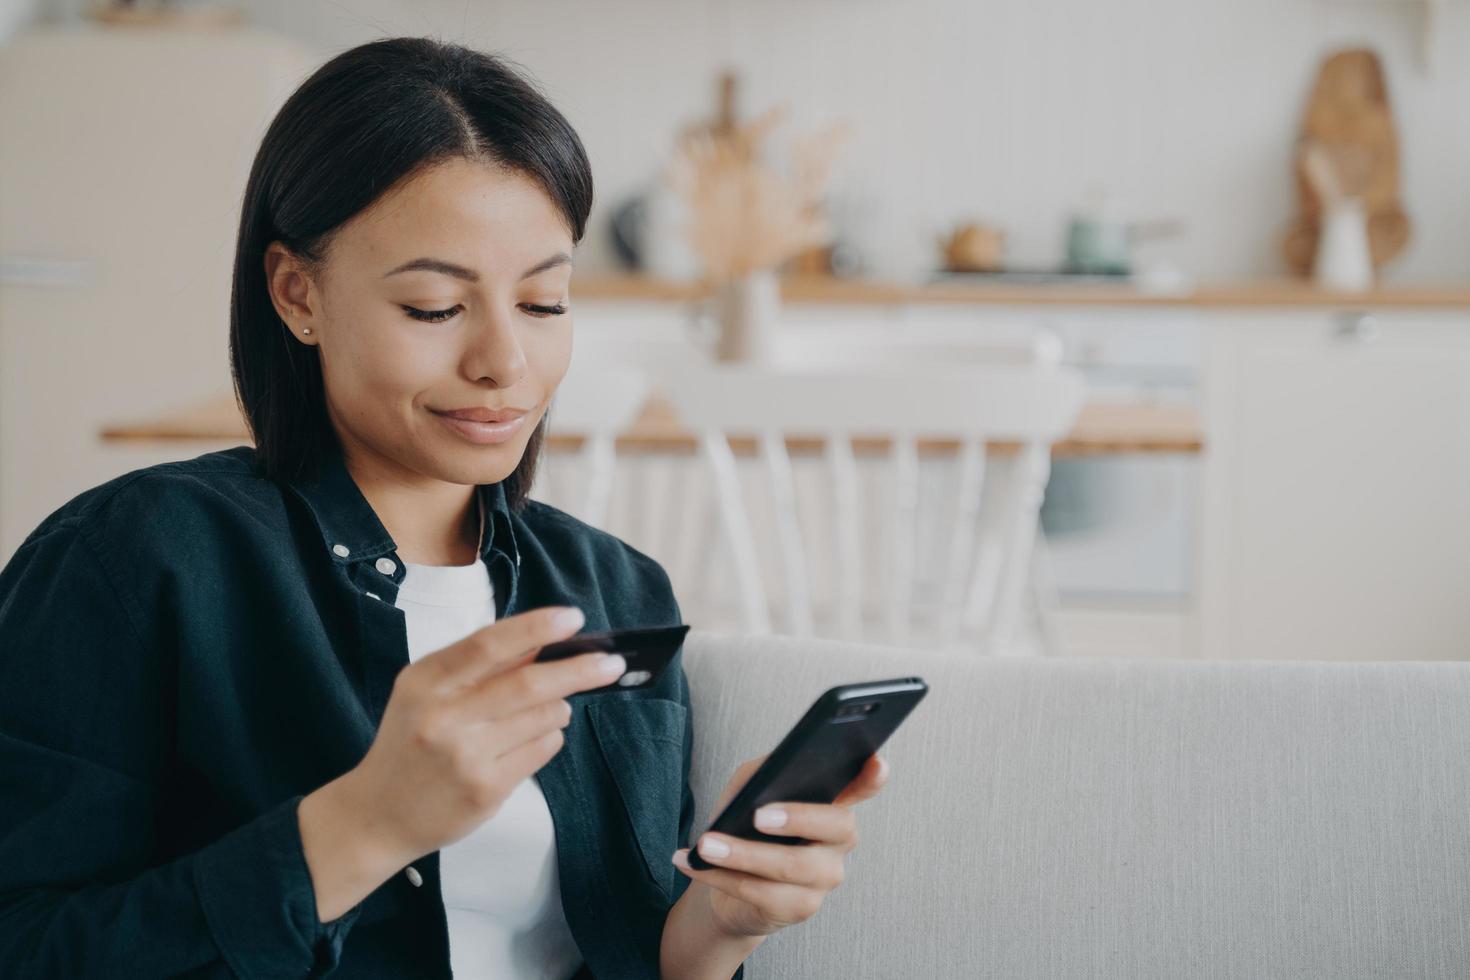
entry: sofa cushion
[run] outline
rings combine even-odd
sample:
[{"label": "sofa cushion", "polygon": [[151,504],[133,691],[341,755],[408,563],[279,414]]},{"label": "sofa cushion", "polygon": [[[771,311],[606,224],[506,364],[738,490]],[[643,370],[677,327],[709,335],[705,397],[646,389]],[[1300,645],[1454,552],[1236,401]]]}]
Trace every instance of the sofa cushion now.
[{"label": "sofa cushion", "polygon": [[848,859],[848,876],[814,919],[771,937],[748,961],[750,978],[1043,977],[1464,977],[1470,966],[1470,662],[1402,662],[989,659],[840,642],[694,632],[684,646],[696,740],[691,779],[699,806],[694,834],[707,825],[714,800],[739,761],[768,752],[818,694],[834,684],[919,674],[932,690],[882,751],[894,768],[879,797],[857,805],[861,843]]}]

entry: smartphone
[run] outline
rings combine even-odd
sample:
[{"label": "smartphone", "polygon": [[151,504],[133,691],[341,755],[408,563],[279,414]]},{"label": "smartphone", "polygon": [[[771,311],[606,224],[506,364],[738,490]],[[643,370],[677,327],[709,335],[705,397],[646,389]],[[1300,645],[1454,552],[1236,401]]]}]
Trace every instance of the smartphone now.
[{"label": "smartphone", "polygon": [[[791,801],[830,804],[857,777],[868,759],[892,734],[929,690],[920,677],[908,677],[833,687],[819,697],[712,822],[707,830],[742,838],[786,844],[804,844],[810,841],[796,836],[767,834],[754,827],[754,810],[767,803]],[[689,865],[699,870],[716,866],[699,856],[696,834],[688,854]]]},{"label": "smartphone", "polygon": [[622,689],[639,689],[653,685],[666,666],[672,661],[690,627],[686,623],[676,626],[620,629],[585,633],[544,645],[533,659],[537,662],[554,661],[592,651],[616,652],[624,656],[627,662],[627,669],[618,679],[606,685],[578,692],[583,694]]}]

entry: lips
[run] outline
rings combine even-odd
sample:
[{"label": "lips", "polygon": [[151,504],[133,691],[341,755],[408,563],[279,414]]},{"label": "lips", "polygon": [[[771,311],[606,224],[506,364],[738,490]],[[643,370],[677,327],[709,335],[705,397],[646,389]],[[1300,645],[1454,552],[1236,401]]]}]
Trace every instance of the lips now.
[{"label": "lips", "polygon": [[441,411],[435,410],[437,414],[466,421],[486,423],[501,423],[515,419],[525,414],[526,410],[513,408],[493,409],[470,407],[453,410]]}]

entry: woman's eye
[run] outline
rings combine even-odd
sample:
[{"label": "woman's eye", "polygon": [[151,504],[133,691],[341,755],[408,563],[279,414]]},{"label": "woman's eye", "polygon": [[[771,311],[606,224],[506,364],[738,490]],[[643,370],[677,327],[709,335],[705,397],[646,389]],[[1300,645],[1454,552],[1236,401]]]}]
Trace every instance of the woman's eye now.
[{"label": "woman's eye", "polygon": [[[424,322],[438,323],[448,320],[458,312],[461,307],[457,306],[442,310],[421,310],[404,304],[402,308],[411,318]],[[564,314],[566,310],[565,304],[550,306],[531,304],[523,304],[523,308],[532,315],[538,317],[545,317]]]},{"label": "woman's eye", "polygon": [[459,310],[458,306],[443,310],[424,311],[410,306],[405,305],[401,308],[412,318],[426,322],[442,322],[453,316]]}]

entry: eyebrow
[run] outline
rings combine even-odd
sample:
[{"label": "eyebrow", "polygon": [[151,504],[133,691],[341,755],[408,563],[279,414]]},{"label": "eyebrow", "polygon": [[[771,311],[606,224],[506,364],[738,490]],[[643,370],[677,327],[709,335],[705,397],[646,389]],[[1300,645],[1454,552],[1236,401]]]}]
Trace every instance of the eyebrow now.
[{"label": "eyebrow", "polygon": [[[384,278],[403,272],[420,270],[440,273],[471,282],[479,282],[480,276],[476,271],[447,261],[426,257],[422,257],[405,263],[385,274]],[[522,274],[521,279],[525,279],[552,268],[572,263],[571,256],[565,252],[559,252],[538,263]]]}]

